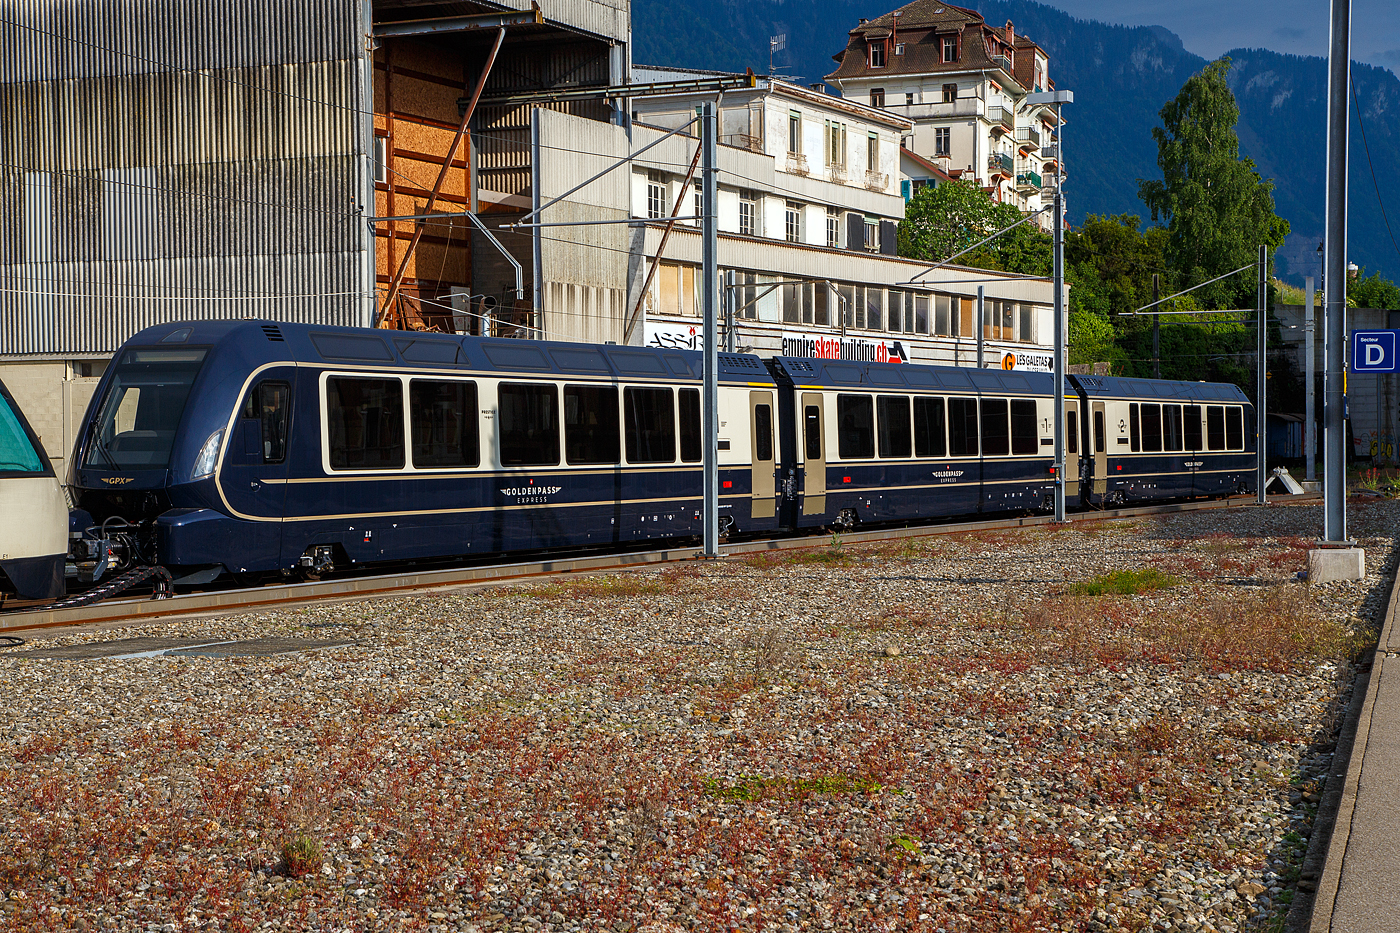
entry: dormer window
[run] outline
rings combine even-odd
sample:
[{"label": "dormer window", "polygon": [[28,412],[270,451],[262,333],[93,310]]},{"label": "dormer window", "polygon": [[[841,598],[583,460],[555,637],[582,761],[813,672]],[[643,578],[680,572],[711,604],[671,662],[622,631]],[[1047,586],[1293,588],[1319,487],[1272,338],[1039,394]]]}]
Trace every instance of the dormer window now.
[{"label": "dormer window", "polygon": [[948,63],[957,61],[957,40],[955,36],[945,36],[942,41],[943,62]]},{"label": "dormer window", "polygon": [[869,62],[871,68],[883,68],[886,64],[886,44],[884,39],[869,42]]},{"label": "dormer window", "polygon": [[870,106],[873,108],[885,108],[885,90],[882,88],[872,88],[870,92]]}]

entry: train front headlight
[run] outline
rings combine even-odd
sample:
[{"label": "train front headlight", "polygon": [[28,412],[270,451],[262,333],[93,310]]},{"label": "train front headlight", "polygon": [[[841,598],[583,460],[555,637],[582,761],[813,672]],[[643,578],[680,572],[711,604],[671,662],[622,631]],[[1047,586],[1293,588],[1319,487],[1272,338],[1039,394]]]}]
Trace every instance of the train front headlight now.
[{"label": "train front headlight", "polygon": [[191,480],[197,480],[210,476],[216,468],[220,447],[224,432],[222,428],[212,434],[203,444],[195,460]]}]

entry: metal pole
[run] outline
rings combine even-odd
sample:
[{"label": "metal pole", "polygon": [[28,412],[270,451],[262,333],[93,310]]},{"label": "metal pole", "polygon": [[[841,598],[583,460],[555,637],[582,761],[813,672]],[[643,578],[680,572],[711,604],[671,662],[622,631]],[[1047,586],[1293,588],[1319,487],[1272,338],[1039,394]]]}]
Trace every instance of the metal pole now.
[{"label": "metal pole", "polygon": [[719,554],[718,495],[718,464],[717,317],[718,276],[717,271],[717,141],[716,108],[714,102],[706,102],[702,108],[701,125],[702,169],[702,255],[703,335],[704,493],[703,537],[704,555],[708,558],[717,558]]},{"label": "metal pole", "polygon": [[735,309],[738,298],[735,288],[735,270],[727,270],[725,274],[724,295],[723,305],[725,314],[725,352],[735,354],[737,341],[735,331]]},{"label": "metal pole", "polygon": [[1326,218],[1324,277],[1326,284],[1324,317],[1326,334],[1324,458],[1325,542],[1331,544],[1348,543],[1346,521],[1346,474],[1344,420],[1344,394],[1346,317],[1347,191],[1348,176],[1350,0],[1331,0],[1327,127]]},{"label": "metal pole", "polygon": [[1258,359],[1256,417],[1256,467],[1257,501],[1260,505],[1266,504],[1267,453],[1267,254],[1265,245],[1260,245],[1258,249],[1257,295]]},{"label": "metal pole", "polygon": [[1313,277],[1305,277],[1306,303],[1304,307],[1305,351],[1305,375],[1306,381],[1304,439],[1306,462],[1306,481],[1316,481],[1315,453],[1316,445],[1315,384],[1315,342],[1314,325],[1316,296]]},{"label": "metal pole", "polygon": [[978,369],[984,368],[985,290],[984,286],[979,285],[977,289],[975,331],[976,329],[976,365]]},{"label": "metal pole", "polygon": [[[1064,246],[1063,239],[1064,204],[1061,184],[1057,183],[1054,196],[1053,270],[1054,276],[1053,374],[1055,391],[1054,400],[1054,521],[1066,522],[1066,509],[1064,476],[1065,462],[1065,392],[1064,388],[1065,372]],[[1063,144],[1061,139],[1057,156],[1063,159]],[[1057,160],[1057,175],[1061,164]],[[1057,125],[1059,109],[1057,105]]]},{"label": "metal pole", "polygon": [[358,77],[360,82],[362,112],[360,119],[362,126],[357,134],[358,146],[363,148],[359,166],[362,174],[360,189],[362,219],[364,224],[361,263],[362,286],[364,290],[359,317],[361,327],[372,327],[375,321],[377,298],[376,228],[371,218],[376,214],[376,180],[374,121],[374,66],[373,13],[371,0],[361,0],[360,8],[362,36]]},{"label": "metal pole", "polygon": [[[1161,379],[1160,364],[1160,316],[1157,312],[1153,314],[1153,356],[1154,378]],[[1153,296],[1154,304],[1158,302],[1160,298],[1159,274],[1153,273]]]}]

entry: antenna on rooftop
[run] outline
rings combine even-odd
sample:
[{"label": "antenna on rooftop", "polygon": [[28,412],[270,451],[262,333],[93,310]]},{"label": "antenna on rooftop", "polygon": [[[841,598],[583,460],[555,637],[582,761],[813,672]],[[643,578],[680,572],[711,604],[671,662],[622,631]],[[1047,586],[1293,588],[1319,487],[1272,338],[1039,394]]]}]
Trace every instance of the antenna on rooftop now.
[{"label": "antenna on rooftop", "polygon": [[774,53],[786,49],[787,37],[786,33],[770,37],[770,76],[775,74],[775,69],[773,59]]}]

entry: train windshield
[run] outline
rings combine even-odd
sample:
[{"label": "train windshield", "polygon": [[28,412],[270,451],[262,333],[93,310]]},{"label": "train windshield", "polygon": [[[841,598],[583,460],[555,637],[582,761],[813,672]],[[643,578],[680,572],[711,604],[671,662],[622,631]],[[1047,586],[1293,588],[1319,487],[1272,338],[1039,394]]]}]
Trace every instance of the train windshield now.
[{"label": "train windshield", "polygon": [[177,431],[191,387],[203,363],[206,349],[130,349],[123,354],[95,419],[83,463],[86,468],[105,470],[150,470],[167,468]]},{"label": "train windshield", "polygon": [[0,475],[12,475],[39,474],[44,472],[43,463],[18,417],[7,395],[0,392]]}]

